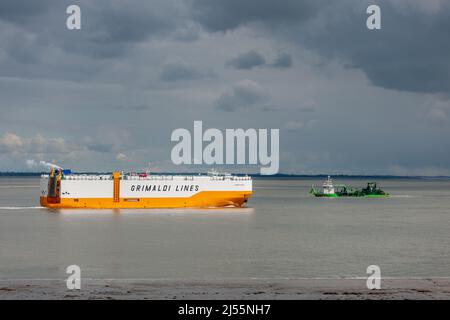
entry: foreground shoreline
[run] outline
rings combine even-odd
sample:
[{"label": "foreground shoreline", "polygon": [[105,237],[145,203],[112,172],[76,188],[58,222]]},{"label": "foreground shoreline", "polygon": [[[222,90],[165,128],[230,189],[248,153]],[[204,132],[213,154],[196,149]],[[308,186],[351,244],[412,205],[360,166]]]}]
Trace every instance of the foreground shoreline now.
[{"label": "foreground shoreline", "polygon": [[237,299],[241,300],[270,299],[302,299],[347,300],[351,299],[364,300],[379,300],[392,299],[399,300],[410,299],[414,300],[423,299],[450,299],[450,278],[428,278],[418,279],[396,278],[382,279],[380,290],[367,290],[366,285],[366,280],[362,278],[305,279],[238,279],[196,280],[82,280],[81,290],[67,290],[65,280],[0,280],[0,300],[20,299],[33,300],[61,299],[74,300],[96,299],[107,300],[117,299],[162,300],[184,299],[203,300]]}]

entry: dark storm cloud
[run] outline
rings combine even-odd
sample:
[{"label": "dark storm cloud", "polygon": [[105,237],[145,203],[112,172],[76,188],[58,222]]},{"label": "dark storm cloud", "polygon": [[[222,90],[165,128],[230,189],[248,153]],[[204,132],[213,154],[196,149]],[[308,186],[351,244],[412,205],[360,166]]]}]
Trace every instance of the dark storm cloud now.
[{"label": "dark storm cloud", "polygon": [[[99,58],[117,57],[124,54],[135,44],[154,38],[172,36],[183,41],[192,41],[196,39],[196,29],[187,24],[187,19],[182,16],[185,8],[183,2],[175,0],[165,0],[149,1],[141,0],[133,1],[132,5],[122,5],[122,1],[114,0],[102,0],[90,1],[86,0],[72,1],[66,0],[60,1],[42,0],[44,1],[4,0],[0,4],[0,19],[19,27],[26,33],[34,38],[38,44],[35,48],[34,54],[39,54],[41,50],[51,46],[60,48],[67,52]],[[80,5],[82,18],[81,30],[74,31],[66,29],[66,7],[73,4]],[[11,42],[10,50],[15,51],[18,46]]]},{"label": "dark storm cloud", "polygon": [[3,20],[21,24],[25,23],[30,22],[36,17],[41,15],[45,13],[51,5],[55,3],[54,1],[50,0],[31,1],[27,0],[4,0],[0,2],[0,19]]},{"label": "dark storm cloud", "polygon": [[99,44],[112,43],[119,43],[124,44],[129,43],[140,42],[152,36],[162,36],[166,35],[181,25],[180,12],[181,6],[180,2],[172,1],[134,1],[133,4],[128,6],[118,5],[120,1],[114,0],[100,1],[96,0],[94,5],[91,0],[80,4],[87,16],[86,23],[87,33],[93,35],[85,38],[86,40],[98,42]]},{"label": "dark storm cloud", "polygon": [[[129,6],[118,0],[75,1],[67,0],[18,1],[12,0],[2,0],[0,4],[0,72],[2,76],[36,79],[54,79],[74,81],[111,81],[100,74],[108,72],[119,60],[124,73],[128,67],[129,74],[133,69],[142,70],[142,66],[138,66],[140,62],[124,62],[140,44],[164,39],[188,43],[196,40],[201,29],[199,24],[188,19],[183,1],[175,0],[134,0]],[[67,5],[78,4],[81,9],[81,30],[70,30],[66,29]],[[119,78],[115,81],[127,81]]]},{"label": "dark storm cloud", "polygon": [[[324,56],[330,56],[338,58],[349,67],[358,68],[364,71],[373,84],[385,88],[406,91],[435,93],[440,92],[450,93],[450,44],[448,40],[450,36],[450,7],[449,2],[442,2],[442,8],[436,12],[425,12],[410,2],[410,6],[399,7],[389,1],[381,1],[382,29],[374,31],[368,30],[365,25],[365,11],[366,5],[355,6],[356,10],[335,10],[325,11],[322,18],[325,22],[323,27],[311,33],[304,37],[292,34],[298,41],[318,51]],[[337,19],[332,16],[337,14],[341,17]]]},{"label": "dark storm cloud", "polygon": [[433,4],[421,3],[417,1],[376,1],[381,8],[382,30],[369,31],[366,27],[366,8],[374,2],[368,0],[360,1],[351,0],[335,1],[290,1],[250,0],[244,1],[192,0],[193,15],[206,29],[214,31],[228,31],[245,25],[263,28],[264,34],[271,33],[272,37],[293,40],[301,46],[312,49],[327,59],[338,59],[349,67],[362,69],[374,85],[389,89],[419,92],[441,92],[450,93],[450,37],[450,2],[440,1],[438,10],[428,10]]},{"label": "dark storm cloud", "polygon": [[318,3],[323,1],[317,0],[316,1],[310,0],[303,1],[295,0],[281,0],[277,1],[269,0],[248,0],[244,1],[240,0],[192,0],[192,15],[207,29],[213,31],[224,31],[232,29],[254,22],[275,23],[280,24],[297,23],[311,17],[319,8]]},{"label": "dark storm cloud", "polygon": [[[20,168],[25,159],[47,160],[85,170],[129,169],[123,165],[138,167],[151,161],[171,166],[169,138],[172,130],[178,127],[190,128],[194,120],[204,120],[211,127],[241,127],[282,128],[281,142],[284,172],[326,172],[332,170],[340,172],[347,167],[350,173],[387,173],[393,165],[406,172],[449,172],[449,151],[442,147],[450,138],[449,70],[450,38],[450,2],[411,0],[317,0],[131,0],[0,0],[0,148],[0,170]],[[369,31],[366,27],[366,7],[375,2],[382,8],[382,31]],[[79,3],[82,11],[82,30],[72,31],[66,29],[66,6]],[[252,48],[257,54],[251,59],[242,59]],[[224,68],[229,60],[231,68]]]},{"label": "dark storm cloud", "polygon": [[273,63],[271,65],[272,67],[279,68],[288,68],[292,67],[293,63],[293,59],[291,55],[287,53],[280,53]]},{"label": "dark storm cloud", "polygon": [[[130,5],[124,5],[118,0],[42,1],[4,0],[0,2],[0,17],[3,34],[2,49],[11,59],[24,64],[38,64],[50,48],[61,48],[69,54],[99,58],[114,58],[125,54],[136,44],[155,38],[173,38],[182,41],[197,41],[201,25],[204,29],[212,31],[225,31],[247,26],[264,30],[264,34],[280,41],[284,39],[293,40],[301,46],[312,49],[325,58],[338,59],[349,67],[361,69],[376,86],[391,89],[420,92],[450,92],[450,41],[450,3],[442,1],[438,11],[428,11],[418,8],[417,1],[403,2],[402,7],[393,1],[377,1],[382,10],[382,30],[370,31],[364,26],[367,15],[365,10],[372,1],[344,0],[340,1],[284,0],[277,1],[269,0],[199,0],[179,1],[175,0],[153,1],[136,0]],[[75,3],[82,7],[82,30],[74,32],[65,28],[66,6]],[[237,68],[248,69],[265,64],[264,57],[255,51],[229,61],[228,65]],[[281,68],[291,66],[292,60],[286,55],[278,58],[272,65]]]},{"label": "dark storm cloud", "polygon": [[282,69],[292,67],[293,63],[293,59],[291,55],[287,53],[283,52],[279,53],[275,60],[271,63],[267,62],[265,57],[262,54],[255,50],[250,50],[250,51],[240,54],[234,57],[226,62],[225,66],[228,67],[240,70],[248,70],[259,67],[270,67]]},{"label": "dark storm cloud", "polygon": [[231,67],[237,69],[252,69],[252,68],[264,65],[266,61],[263,55],[258,52],[254,50],[251,50],[251,51],[241,54],[231,59],[226,62],[226,66]]}]

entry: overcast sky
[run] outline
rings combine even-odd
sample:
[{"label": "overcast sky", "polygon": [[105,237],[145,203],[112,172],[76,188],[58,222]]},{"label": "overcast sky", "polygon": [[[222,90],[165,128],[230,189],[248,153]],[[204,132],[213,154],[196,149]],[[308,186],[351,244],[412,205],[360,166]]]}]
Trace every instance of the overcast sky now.
[{"label": "overcast sky", "polygon": [[[280,128],[280,171],[284,173],[315,174],[320,173],[427,175],[450,175],[450,2],[443,0],[339,0],[155,0],[89,0],[83,1],[41,0],[37,1],[1,0],[0,8],[0,171],[39,171],[28,160],[45,160],[80,171],[140,170],[150,164],[155,171],[196,171],[196,167],[176,167],[171,163],[170,152],[174,144],[170,140],[171,132],[177,128],[193,129],[193,120],[202,120],[204,128]],[[381,6],[382,30],[371,31],[366,28],[366,8],[370,3]],[[77,3],[81,8],[82,29],[74,31],[66,28],[66,6]],[[239,167],[240,171],[255,169]]]}]

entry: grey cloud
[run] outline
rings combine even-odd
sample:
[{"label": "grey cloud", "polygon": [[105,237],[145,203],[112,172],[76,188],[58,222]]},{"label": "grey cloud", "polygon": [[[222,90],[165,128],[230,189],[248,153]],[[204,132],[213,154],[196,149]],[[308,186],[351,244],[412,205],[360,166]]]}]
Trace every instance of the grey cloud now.
[{"label": "grey cloud", "polygon": [[438,125],[444,125],[448,123],[449,119],[448,113],[446,110],[438,108],[434,108],[430,110],[426,114],[425,118],[432,123]]},{"label": "grey cloud", "polygon": [[361,69],[374,85],[389,89],[418,92],[441,92],[450,93],[450,49],[449,34],[450,26],[450,1],[440,1],[438,7],[431,10],[423,10],[426,6],[416,1],[406,2],[402,5],[393,0],[377,1],[381,8],[382,22],[382,30],[369,31],[366,27],[366,7],[374,2],[369,0],[359,1],[354,0],[332,1],[289,1],[252,0],[246,1],[192,0],[193,17],[208,30],[223,31],[235,29],[245,25],[260,29],[266,36],[269,32],[272,37],[296,42],[299,46],[314,50],[327,60],[335,59],[349,67]]},{"label": "grey cloud", "polygon": [[[418,92],[445,92],[450,93],[450,42],[448,41],[450,28],[450,3],[442,2],[442,9],[434,13],[424,13],[418,10],[396,7],[393,1],[384,1],[380,2],[382,18],[382,30],[370,31],[365,27],[365,9],[370,1],[365,1],[356,7],[359,10],[350,10],[351,1],[346,6],[331,8],[323,12],[321,27],[305,36],[291,34],[298,42],[312,48],[325,57],[333,57],[338,59],[349,67],[361,69],[374,85],[389,89]],[[410,7],[415,7],[412,1]]]},{"label": "grey cloud", "polygon": [[[273,0],[203,0],[181,1],[172,0],[154,1],[135,0],[132,5],[123,6],[116,0],[108,1],[104,0],[94,1],[83,0],[76,2],[82,7],[82,31],[68,31],[65,27],[65,8],[73,1],[49,1],[3,0],[0,4],[0,18],[3,22],[2,49],[10,58],[26,65],[39,63],[52,50],[59,47],[71,55],[86,56],[97,58],[115,58],[125,54],[136,44],[151,39],[171,37],[183,41],[193,41],[198,38],[201,27],[213,31],[227,31],[244,25],[263,29],[264,34],[279,40],[288,39],[317,52],[326,59],[337,59],[349,67],[361,69],[374,85],[389,89],[420,92],[450,92],[450,44],[448,40],[450,27],[450,3],[442,1],[437,9],[427,11],[415,9],[418,5],[414,0],[408,5],[400,6],[392,0],[379,1],[382,11],[382,30],[370,31],[365,27],[366,9],[370,1],[345,0],[337,2],[325,1]],[[253,52],[253,60],[231,60],[229,65],[244,69],[262,65],[265,57]],[[287,55],[279,57],[272,65],[280,68],[289,66],[292,62]],[[28,70],[28,65],[21,73],[57,73],[51,67],[44,70]],[[73,77],[79,77],[77,71],[73,69]]]},{"label": "grey cloud", "polygon": [[[134,5],[124,6],[117,6],[118,1],[111,1],[101,1],[100,5],[96,0],[96,5],[86,4],[87,9],[94,19],[86,21],[86,27],[93,36],[86,39],[100,42],[100,44],[107,43],[130,43],[142,41],[149,37],[159,35],[164,35],[180,26],[180,13],[181,6],[179,2],[173,1],[139,1],[135,1]],[[84,4],[81,4],[82,9]]]},{"label": "grey cloud", "polygon": [[115,109],[119,111],[134,111],[138,112],[145,111],[149,109],[149,106],[145,105],[133,105],[129,106],[120,105],[115,107]]},{"label": "grey cloud", "polygon": [[[136,54],[147,50],[142,48],[152,42],[164,39],[175,42],[180,41],[185,43],[197,40],[202,29],[198,23],[190,21],[183,1],[175,0],[134,0],[128,6],[117,0],[100,0],[94,1],[82,0],[75,2],[81,7],[81,30],[66,30],[66,7],[75,3],[69,0],[56,0],[28,1],[2,0],[0,6],[0,69],[3,76],[37,79],[52,79],[76,81],[88,81],[117,82],[126,81],[121,74],[131,74],[133,70],[144,73],[141,63],[149,64],[150,57],[141,57],[140,61],[125,61]],[[105,74],[119,72],[121,76],[109,77]]]},{"label": "grey cloud", "polygon": [[241,108],[245,108],[257,106],[261,107],[265,105],[270,101],[270,97],[260,85],[256,82],[248,79],[244,79],[236,83],[233,87],[231,91],[224,93],[220,96],[216,102],[218,108],[224,111],[234,111]]},{"label": "grey cloud", "polygon": [[[153,1],[137,0],[133,1],[133,5],[122,5],[122,1],[114,0],[98,0],[94,2],[87,0],[80,0],[75,3],[80,6],[82,19],[81,30],[66,30],[66,7],[74,3],[68,0],[60,1],[43,0],[45,1],[3,0],[0,5],[0,19],[17,26],[33,36],[43,48],[54,47],[60,48],[67,52],[99,58],[113,58],[124,54],[136,44],[150,39],[164,37],[174,34],[174,38],[193,39],[193,31],[186,30],[185,4],[181,1],[173,0],[157,0]],[[11,50],[15,51],[18,46],[12,46]]]},{"label": "grey cloud", "polygon": [[155,1],[135,0],[132,5],[121,5],[121,1],[115,0],[111,1],[107,0],[96,1],[95,3],[86,0],[80,3],[81,10],[89,17],[83,20],[84,24],[79,32],[65,31],[58,37],[69,37],[71,41],[66,40],[60,45],[67,51],[90,55],[99,58],[117,57],[124,54],[136,44],[152,39],[167,37],[179,30],[185,28],[185,20],[182,16],[184,6],[182,2],[174,0]]},{"label": "grey cloud", "polygon": [[287,53],[281,52],[275,60],[271,65],[272,67],[279,68],[289,68],[293,66],[293,59],[291,55]]},{"label": "grey cloud", "polygon": [[[174,169],[170,161],[170,133],[175,128],[190,128],[194,120],[203,120],[210,128],[241,127],[282,128],[280,151],[289,155],[281,165],[284,172],[310,172],[389,173],[389,166],[398,166],[408,172],[434,166],[440,172],[449,172],[450,152],[441,146],[450,142],[450,109],[447,104],[449,92],[450,2],[433,0],[442,4],[431,10],[415,9],[415,3],[427,8],[430,2],[418,0],[377,0],[382,9],[382,31],[368,31],[365,27],[367,0],[313,1],[223,0],[134,0],[125,2],[121,0],[39,0],[1,0],[0,7],[0,170],[17,170],[25,159],[41,159],[81,170],[136,170],[150,161],[169,171]],[[265,58],[264,64],[239,71],[223,69],[227,60],[252,48]],[[68,31],[65,27],[66,5],[79,3],[82,10],[82,31]],[[428,98],[446,102],[423,105]],[[306,160],[302,155],[318,155]],[[238,80],[251,75],[253,80]],[[216,68],[217,76],[213,77],[212,68]]]},{"label": "grey cloud", "polygon": [[215,76],[214,75],[214,72],[211,70],[192,65],[182,62],[175,62],[173,63],[168,63],[163,66],[160,75],[160,80],[170,82],[184,80],[188,80],[201,79]]},{"label": "grey cloud", "polygon": [[258,52],[254,50],[251,50],[251,51],[241,54],[233,58],[226,62],[226,66],[231,67],[237,69],[252,69],[252,68],[265,65],[266,61],[263,55]]},{"label": "grey cloud", "polygon": [[0,2],[0,19],[2,20],[9,21],[14,23],[21,24],[29,22],[39,16],[44,14],[53,3],[54,5],[54,1],[50,0],[31,1],[25,0],[4,0]]},{"label": "grey cloud", "polygon": [[29,33],[24,32],[16,26],[11,28],[6,22],[0,20],[0,38],[2,42],[2,47],[0,48],[0,52],[3,51],[7,58],[26,65],[37,63],[41,61],[42,55],[42,46],[38,42],[36,37]]},{"label": "grey cloud", "polygon": [[290,131],[297,131],[306,129],[310,129],[319,121],[315,119],[311,119],[305,122],[291,120],[284,124],[283,128]]},{"label": "grey cloud", "polygon": [[277,24],[296,23],[309,19],[320,8],[319,4],[323,1],[317,0],[308,0],[304,1],[294,0],[281,0],[277,1],[269,0],[248,0],[244,1],[238,0],[229,0],[225,1],[219,0],[193,0],[191,3],[192,16],[198,21],[208,30],[215,31],[224,31],[232,29],[255,22],[273,23]]},{"label": "grey cloud", "polygon": [[274,61],[271,63],[266,62],[266,58],[260,53],[255,50],[251,50],[247,52],[240,54],[233,58],[227,61],[225,65],[232,68],[236,69],[245,70],[249,70],[258,67],[270,67],[282,69],[292,67],[293,63],[293,59],[291,55],[284,52],[280,52]]},{"label": "grey cloud", "polygon": [[201,31],[201,27],[199,24],[192,21],[187,21],[184,25],[180,26],[177,30],[176,29],[173,35],[174,39],[181,41],[188,42],[190,42],[198,40],[200,36]]},{"label": "grey cloud", "polygon": [[86,146],[88,150],[105,153],[112,152],[113,150],[114,145],[112,144],[87,144]]}]

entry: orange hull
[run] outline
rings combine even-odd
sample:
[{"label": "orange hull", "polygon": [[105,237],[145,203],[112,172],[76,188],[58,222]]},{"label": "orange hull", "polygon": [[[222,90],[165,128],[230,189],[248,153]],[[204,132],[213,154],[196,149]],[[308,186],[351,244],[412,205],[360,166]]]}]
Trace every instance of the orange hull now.
[{"label": "orange hull", "polygon": [[103,209],[130,208],[128,209],[155,208],[187,208],[224,207],[228,206],[241,207],[252,194],[252,192],[234,191],[204,191],[198,193],[191,197],[187,198],[120,198],[116,203],[113,198],[81,198],[77,199],[71,198],[61,198],[57,204],[46,197],[40,197],[40,202],[41,206],[51,208],[80,208]]}]

